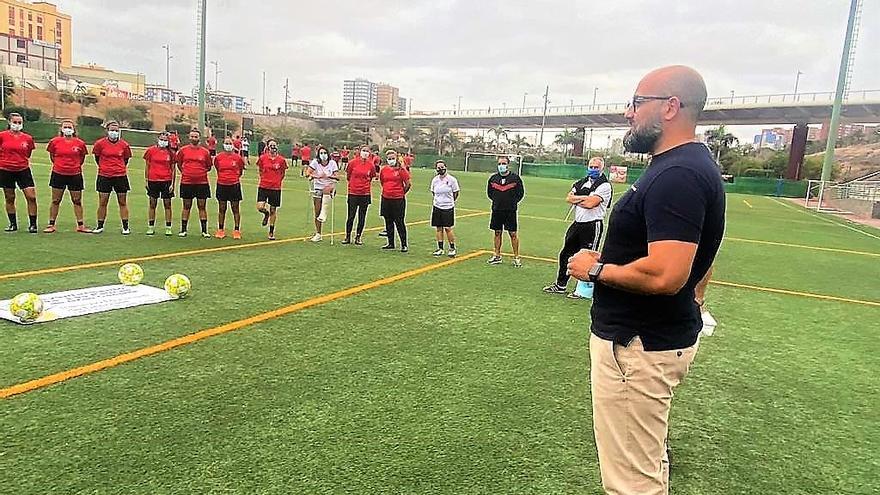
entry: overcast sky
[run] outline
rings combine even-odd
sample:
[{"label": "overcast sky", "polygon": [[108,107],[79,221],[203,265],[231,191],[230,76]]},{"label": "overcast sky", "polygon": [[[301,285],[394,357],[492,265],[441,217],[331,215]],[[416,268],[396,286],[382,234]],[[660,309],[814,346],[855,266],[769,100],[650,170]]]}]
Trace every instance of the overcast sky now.
[{"label": "overcast sky", "polygon": [[[834,90],[850,1],[846,0],[567,0],[320,0],[208,0],[207,60],[220,62],[219,88],[251,98],[256,109],[262,105],[262,70],[267,73],[266,100],[272,108],[282,105],[284,78],[290,77],[292,98],[326,103],[327,110],[341,110],[342,80],[358,76],[399,86],[401,96],[414,99],[414,110],[452,108],[462,96],[462,108],[520,107],[527,92],[527,106],[539,106],[545,85],[549,85],[551,104],[590,103],[596,86],[600,103],[626,101],[641,75],[652,68],[671,63],[691,64],[704,75],[711,96],[792,92],[797,70],[802,70],[799,92]],[[172,45],[171,86],[187,92],[195,85],[196,0],[56,0],[60,9],[73,16],[73,63],[92,62],[121,71],[146,73],[148,82],[165,83],[165,43]],[[866,0],[864,4],[852,89],[880,89],[880,1]],[[213,85],[214,65],[207,65],[208,80]]]}]

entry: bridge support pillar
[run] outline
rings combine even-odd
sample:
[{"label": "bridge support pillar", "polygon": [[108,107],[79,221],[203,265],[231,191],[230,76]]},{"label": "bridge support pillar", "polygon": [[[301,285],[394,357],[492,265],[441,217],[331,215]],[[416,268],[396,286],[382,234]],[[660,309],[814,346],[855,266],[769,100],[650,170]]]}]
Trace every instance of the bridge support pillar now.
[{"label": "bridge support pillar", "polygon": [[785,174],[785,178],[791,180],[798,180],[801,178],[807,140],[808,134],[808,125],[805,123],[797,123],[793,130],[791,143],[789,147],[790,152],[788,166]]},{"label": "bridge support pillar", "polygon": [[[578,157],[584,156],[585,149],[584,148],[584,140],[579,138],[574,144],[572,155]],[[587,131],[585,127],[579,127],[575,129],[575,134],[585,136]]]}]

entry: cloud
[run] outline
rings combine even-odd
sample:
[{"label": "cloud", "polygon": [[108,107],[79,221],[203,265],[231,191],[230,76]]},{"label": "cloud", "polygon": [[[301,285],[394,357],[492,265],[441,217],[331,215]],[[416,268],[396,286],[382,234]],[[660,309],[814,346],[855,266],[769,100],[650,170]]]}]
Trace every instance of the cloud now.
[{"label": "cloud", "polygon": [[[462,95],[462,107],[519,106],[526,92],[528,105],[538,105],[547,84],[553,104],[590,103],[594,87],[598,87],[598,102],[625,101],[644,72],[669,62],[691,64],[703,73],[712,95],[781,93],[792,91],[797,70],[802,70],[800,92],[834,90],[846,24],[847,2],[805,0],[792,7],[791,3],[759,0],[674,1],[642,0],[589,1],[537,0],[326,0],[319,2],[212,0],[208,4],[208,59],[220,62],[220,88],[251,97],[259,108],[262,93],[262,70],[267,72],[267,99],[272,107],[281,105],[285,77],[290,79],[294,98],[326,103],[330,110],[341,108],[342,80],[361,76],[398,85],[402,96],[413,98],[417,109],[451,108]],[[58,0],[59,7],[73,16],[74,61],[95,62],[114,69],[146,73],[149,81],[165,81],[164,43],[172,45],[172,85],[184,91],[195,86],[195,0]],[[853,88],[880,89],[880,65],[872,63],[880,47],[880,2],[865,2],[853,82]],[[208,66],[209,81],[213,80],[213,66]]]}]

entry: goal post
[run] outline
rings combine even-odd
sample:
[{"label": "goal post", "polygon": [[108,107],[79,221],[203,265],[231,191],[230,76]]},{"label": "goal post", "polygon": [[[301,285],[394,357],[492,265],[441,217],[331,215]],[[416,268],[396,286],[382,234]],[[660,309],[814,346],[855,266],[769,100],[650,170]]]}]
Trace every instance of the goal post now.
[{"label": "goal post", "polygon": [[515,171],[518,175],[522,176],[522,165],[523,159],[522,155],[506,153],[474,152],[468,151],[466,154],[464,169],[465,172],[493,172],[497,171],[497,161],[499,157],[508,157],[511,165],[511,170]]}]

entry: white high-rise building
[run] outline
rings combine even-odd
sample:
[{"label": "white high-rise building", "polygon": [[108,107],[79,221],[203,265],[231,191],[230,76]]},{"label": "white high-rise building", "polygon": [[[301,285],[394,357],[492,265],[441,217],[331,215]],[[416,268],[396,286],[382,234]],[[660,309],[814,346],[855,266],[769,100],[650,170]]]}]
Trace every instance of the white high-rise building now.
[{"label": "white high-rise building", "polygon": [[368,115],[375,112],[377,105],[377,91],[378,85],[375,83],[363,78],[358,78],[351,80],[345,80],[343,88],[343,113],[347,115]]}]

